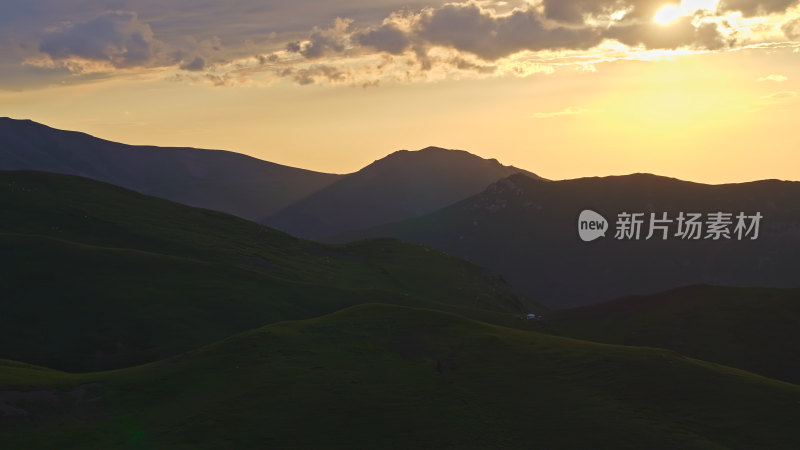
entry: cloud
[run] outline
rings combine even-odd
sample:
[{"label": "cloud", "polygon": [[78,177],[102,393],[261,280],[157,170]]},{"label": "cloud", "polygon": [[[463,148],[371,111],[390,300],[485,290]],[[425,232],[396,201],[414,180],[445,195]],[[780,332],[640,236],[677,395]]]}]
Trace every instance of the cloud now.
[{"label": "cloud", "polygon": [[765,100],[770,100],[777,101],[793,99],[798,97],[798,93],[795,91],[781,91],[760,97]]},{"label": "cloud", "polygon": [[192,60],[188,62],[183,62],[180,66],[181,70],[194,71],[200,71],[204,69],[206,65],[205,61],[202,57],[198,56]]},{"label": "cloud", "polygon": [[797,4],[799,0],[721,0],[719,7],[721,11],[739,11],[746,17],[750,17],[760,15],[765,15],[773,13],[779,13],[787,11],[792,6]]},{"label": "cloud", "polygon": [[283,77],[288,77],[292,79],[297,83],[301,85],[307,85],[314,84],[322,80],[326,80],[330,82],[344,82],[349,80],[350,76],[350,72],[342,68],[329,65],[317,64],[306,68],[290,68],[282,70],[279,75]]},{"label": "cloud", "polygon": [[454,57],[449,60],[449,63],[453,65],[456,68],[461,70],[472,71],[483,74],[490,74],[496,72],[498,68],[496,65],[484,65],[476,63],[460,57]]},{"label": "cloud", "polygon": [[[550,20],[575,25],[585,24],[587,18],[619,17],[623,22],[640,22],[651,21],[657,11],[667,4],[681,5],[681,0],[543,0],[541,4],[545,17]],[[746,17],[784,12],[794,5],[798,4],[798,0],[720,0],[716,10],[723,12],[740,12]],[[707,7],[713,6],[713,2],[708,2]]]},{"label": "cloud", "polygon": [[706,22],[695,25],[693,16],[685,16],[669,26],[656,26],[651,21],[622,21],[601,26],[575,25],[566,26],[548,23],[537,7],[529,6],[504,15],[497,15],[494,11],[483,9],[475,3],[452,3],[439,8],[426,8],[418,14],[402,16],[404,23],[400,24],[387,19],[382,25],[357,32],[354,41],[363,46],[375,50],[397,55],[410,49],[416,54],[422,68],[429,68],[431,62],[426,58],[428,49],[432,47],[445,47],[474,55],[485,61],[495,61],[523,51],[533,52],[570,50],[575,51],[587,50],[597,46],[606,39],[614,39],[630,46],[643,46],[649,49],[673,49],[689,46],[711,50],[723,48],[727,45],[716,23]]},{"label": "cloud", "polygon": [[761,82],[765,81],[782,82],[787,81],[788,77],[782,75],[774,74],[770,74],[770,75],[763,77],[758,78],[757,81]]},{"label": "cloud", "polygon": [[493,61],[524,50],[588,49],[602,42],[602,34],[597,30],[589,28],[574,28],[558,26],[546,26],[535,9],[516,10],[509,15],[495,16],[489,11],[480,9],[476,4],[449,4],[437,10],[427,10],[420,18],[415,33],[428,44],[445,46],[473,54],[487,61]]},{"label": "cloud", "polygon": [[[503,75],[525,76],[535,73],[552,73],[555,69],[545,61],[524,61],[526,53],[569,51],[578,52],[595,48],[608,39],[614,39],[632,47],[643,47],[647,49],[675,49],[683,47],[717,49],[727,46],[715,22],[694,22],[695,17],[685,16],[669,26],[660,26],[647,22],[615,22],[602,25],[560,25],[548,22],[538,7],[529,4],[511,9],[501,14],[472,2],[446,4],[438,8],[429,7],[416,11],[396,11],[385,17],[380,25],[358,27],[352,19],[338,18],[327,28],[313,27],[304,39],[295,39],[286,44],[284,51],[252,58],[260,67],[231,67],[240,77],[271,71],[276,78],[287,78],[301,85],[327,83],[361,85],[381,78],[403,81],[442,79],[451,75],[458,77],[471,73],[476,76]],[[383,62],[375,62],[376,57],[398,59],[389,69]]]},{"label": "cloud", "polygon": [[109,11],[83,23],[67,25],[45,34],[38,47],[40,51],[57,61],[75,58],[91,61],[106,62],[116,68],[126,68],[152,65],[163,56],[165,44],[155,38],[149,25],[140,21],[136,13],[127,11]]},{"label": "cloud", "polygon": [[593,17],[608,16],[621,13],[622,18],[626,20],[645,19],[649,21],[666,2],[662,0],[543,0],[542,4],[545,17],[551,20],[575,25],[584,24],[587,16]]},{"label": "cloud", "polygon": [[306,41],[297,41],[291,42],[287,45],[286,49],[291,52],[300,54],[308,59],[317,59],[330,54],[342,53],[348,45],[350,34],[348,30],[353,21],[352,19],[336,18],[332,27],[325,29],[315,27]]},{"label": "cloud", "polygon": [[571,106],[563,110],[554,112],[540,112],[533,115],[534,118],[541,119],[554,118],[554,117],[574,115],[579,115],[596,112],[596,111],[578,107]]},{"label": "cloud", "polygon": [[[635,23],[612,26],[606,33],[608,37],[615,39],[628,46],[635,46],[642,45],[649,49],[675,49],[697,43],[709,43],[709,37],[698,34],[700,30],[694,26],[690,17],[684,17],[665,27],[655,26],[651,23]],[[704,28],[705,32],[710,32],[712,44],[716,39],[716,24],[708,24],[714,28]]]},{"label": "cloud", "polygon": [[[448,2],[444,0],[348,0],[344,2],[322,2],[318,0],[274,0],[266,3],[255,0],[212,0],[199,4],[193,0],[115,0],[112,4],[119,11],[104,11],[110,3],[97,0],[37,0],[35,7],[24,1],[10,6],[0,17],[0,87],[11,78],[77,82],[95,77],[116,76],[115,69],[164,67],[166,71],[184,70],[183,79],[227,86],[257,78],[269,84],[283,77],[298,83],[350,83],[357,86],[377,80],[429,80],[468,76],[520,76],[549,71],[572,62],[552,62],[555,54],[576,56],[590,49],[619,48],[613,40],[630,47],[621,51],[632,58],[642,49],[699,49],[718,50],[748,42],[773,42],[780,17],[754,20],[719,16],[722,11],[739,10],[746,15],[785,11],[799,0],[721,0],[716,12],[711,10],[716,0],[704,0],[708,7],[698,12],[685,11],[685,15],[667,26],[653,24],[653,14],[667,3],[679,4],[682,0],[485,0]],[[783,20],[782,31],[788,39],[800,39],[800,19]],[[375,61],[390,54],[396,62],[388,68]]]},{"label": "cloud", "polygon": [[406,32],[402,30],[394,23],[387,23],[377,27],[356,34],[355,39],[360,45],[395,55],[401,54],[411,46],[411,40]]},{"label": "cloud", "polygon": [[796,18],[786,22],[782,25],[781,29],[786,37],[790,39],[800,39],[800,18]]}]

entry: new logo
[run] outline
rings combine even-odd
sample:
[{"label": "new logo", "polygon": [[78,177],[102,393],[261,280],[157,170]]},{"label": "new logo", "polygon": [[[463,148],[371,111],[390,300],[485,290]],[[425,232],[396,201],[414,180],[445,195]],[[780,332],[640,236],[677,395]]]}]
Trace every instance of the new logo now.
[{"label": "new logo", "polygon": [[580,213],[578,221],[578,229],[580,238],[586,242],[594,241],[600,237],[605,237],[605,234],[608,228],[608,222],[603,216],[598,213],[591,210],[585,210]]}]

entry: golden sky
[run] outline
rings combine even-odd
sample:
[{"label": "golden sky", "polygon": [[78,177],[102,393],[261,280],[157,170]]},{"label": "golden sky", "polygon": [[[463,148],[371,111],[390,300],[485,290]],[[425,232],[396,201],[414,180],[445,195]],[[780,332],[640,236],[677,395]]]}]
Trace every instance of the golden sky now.
[{"label": "golden sky", "polygon": [[35,120],[54,127],[81,131],[123,143],[229,149],[275,162],[327,172],[349,173],[397,149],[419,149],[430,145],[462,149],[526,169],[552,179],[645,172],[710,183],[736,182],[767,178],[800,180],[800,96],[800,7],[796,0],[687,0],[672,3],[653,0],[547,0],[531,2],[408,2],[353,0],[339,2],[300,0],[193,2],[189,0],[117,0],[109,10],[108,2],[36,0],[19,5],[0,5],[0,115]]}]

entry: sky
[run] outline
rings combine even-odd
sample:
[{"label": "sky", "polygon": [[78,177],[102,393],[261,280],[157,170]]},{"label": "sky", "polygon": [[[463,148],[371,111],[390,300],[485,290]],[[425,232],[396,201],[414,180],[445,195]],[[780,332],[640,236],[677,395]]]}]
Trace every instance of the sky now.
[{"label": "sky", "polygon": [[0,116],[27,119],[124,143],[226,149],[283,164],[326,172],[349,173],[396,150],[434,146],[461,149],[555,179],[648,172],[706,183],[738,182],[769,178],[800,180],[800,24],[800,0],[596,0],[474,1],[464,2],[373,0],[7,0],[0,3]]}]

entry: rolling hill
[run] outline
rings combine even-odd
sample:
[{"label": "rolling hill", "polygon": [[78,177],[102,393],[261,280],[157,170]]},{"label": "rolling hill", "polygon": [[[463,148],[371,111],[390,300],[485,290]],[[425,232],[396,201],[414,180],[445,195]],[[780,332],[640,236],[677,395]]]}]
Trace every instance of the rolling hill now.
[{"label": "rolling hill", "polygon": [[[770,180],[728,185],[706,185],[646,174],[544,182],[518,174],[497,182],[482,193],[430,214],[413,219],[337,236],[331,241],[339,242],[381,236],[392,237],[433,247],[474,262],[502,274],[512,286],[553,308],[575,307],[634,294],[657,293],[677,287],[698,284],[745,286],[800,287],[800,259],[800,182]],[[612,229],[620,212],[665,213],[674,220],[680,212],[763,214],[758,240],[684,240],[673,235],[666,239],[645,239],[649,231],[644,227],[640,240],[616,240],[612,231],[604,238],[589,243],[578,238],[578,216],[583,209],[592,209],[608,219]]]},{"label": "rolling hill", "polygon": [[279,210],[338,180],[340,176],[284,166],[233,152],[190,148],[167,148],[148,146],[131,146],[99,139],[83,133],[54,129],[32,121],[0,118],[0,170],[35,170],[78,175],[110,183],[140,192],[186,204],[230,213],[245,218],[256,220]]},{"label": "rolling hill", "polygon": [[549,313],[544,320],[536,323],[541,329],[558,335],[612,344],[666,348],[687,356],[742,369],[772,378],[800,384],[800,312],[800,289],[725,287],[700,285],[677,289],[654,295],[627,297],[599,304]]},{"label": "rolling hill", "polygon": [[331,246],[305,241],[232,215],[185,206],[86,178],[42,172],[14,171],[0,173],[0,307],[0,357],[72,371],[100,370],[130,366],[170,356],[271,322],[320,316],[354,304],[369,302],[393,303],[447,310],[492,322],[515,324],[517,315],[538,307],[515,295],[500,278],[470,263],[427,248],[391,240],[373,240],[345,246]]},{"label": "rolling hill", "polygon": [[297,236],[318,239],[350,231],[410,218],[434,211],[480,192],[493,182],[516,173],[522,173],[538,179],[536,175],[511,166],[505,166],[493,159],[484,159],[464,151],[430,147],[417,151],[398,151],[367,166],[355,173],[347,175],[326,187],[264,219],[264,223]]},{"label": "rolling hill", "polygon": [[0,362],[0,438],[6,447],[35,449],[106,448],[306,448],[601,449],[790,449],[800,447],[800,432],[796,425],[800,387],[717,365],[686,358],[666,350],[604,345],[493,326],[438,311],[368,303],[315,319],[273,324],[164,361],[123,370],[75,375],[8,361]]}]

